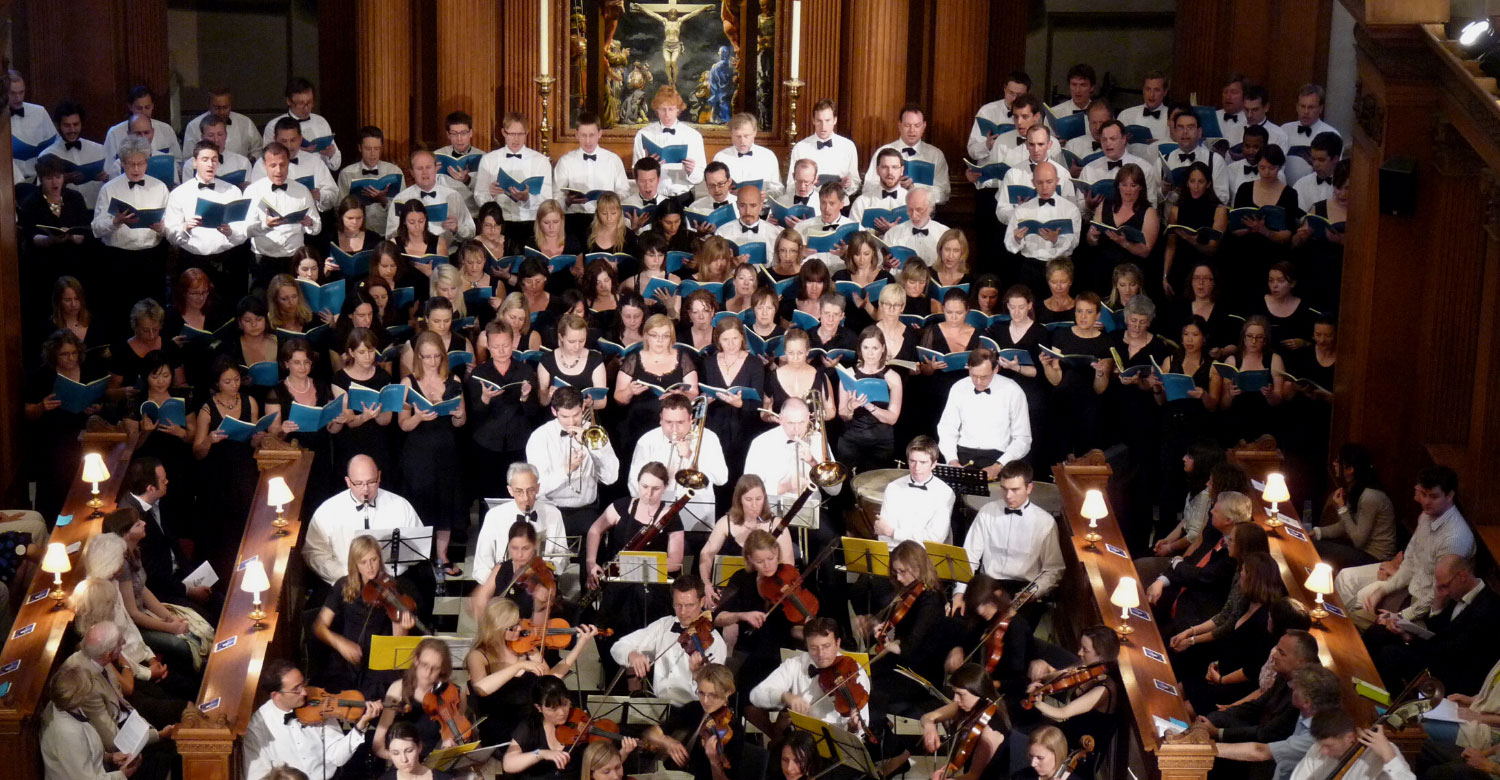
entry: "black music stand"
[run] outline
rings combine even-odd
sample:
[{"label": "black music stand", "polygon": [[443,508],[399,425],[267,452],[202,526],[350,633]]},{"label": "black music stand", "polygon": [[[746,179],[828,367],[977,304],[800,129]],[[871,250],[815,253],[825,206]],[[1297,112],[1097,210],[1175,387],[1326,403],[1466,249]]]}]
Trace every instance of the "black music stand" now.
[{"label": "black music stand", "polygon": [[933,467],[933,475],[951,487],[957,496],[970,495],[984,497],[990,496],[988,476],[980,469],[938,464]]}]

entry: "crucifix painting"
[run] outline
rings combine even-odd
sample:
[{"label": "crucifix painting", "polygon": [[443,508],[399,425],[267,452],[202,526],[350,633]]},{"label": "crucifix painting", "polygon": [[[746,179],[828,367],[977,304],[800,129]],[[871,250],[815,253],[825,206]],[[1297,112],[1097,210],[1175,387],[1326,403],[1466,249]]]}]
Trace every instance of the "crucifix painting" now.
[{"label": "crucifix painting", "polygon": [[651,98],[661,85],[673,84],[688,103],[685,121],[706,127],[725,126],[733,114],[746,110],[760,117],[762,128],[769,130],[774,91],[770,89],[773,57],[776,0],[571,0],[569,91],[571,114],[587,109],[598,113],[604,130],[640,127],[654,120],[650,110]]}]

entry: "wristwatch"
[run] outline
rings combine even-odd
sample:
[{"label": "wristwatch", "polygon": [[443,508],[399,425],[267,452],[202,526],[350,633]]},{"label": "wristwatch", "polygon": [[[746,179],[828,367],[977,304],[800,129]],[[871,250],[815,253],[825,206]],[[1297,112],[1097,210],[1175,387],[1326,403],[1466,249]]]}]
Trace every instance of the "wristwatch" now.
[{"label": "wristwatch", "polygon": [[541,755],[541,748],[536,748],[538,749],[534,749],[532,754],[534,758],[540,759]]}]

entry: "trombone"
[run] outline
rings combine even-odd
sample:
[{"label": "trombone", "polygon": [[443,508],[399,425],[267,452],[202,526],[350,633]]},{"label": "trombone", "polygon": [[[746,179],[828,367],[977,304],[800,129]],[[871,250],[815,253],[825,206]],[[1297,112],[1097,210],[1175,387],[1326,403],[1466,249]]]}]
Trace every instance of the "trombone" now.
[{"label": "trombone", "polygon": [[[609,445],[609,438],[606,430],[596,423],[594,407],[585,399],[581,429],[570,431],[570,461],[573,448],[581,446],[588,451],[597,451]],[[570,483],[576,479],[573,489],[582,493],[584,480],[584,470],[580,468],[569,472]]]},{"label": "trombone", "polygon": [[675,481],[680,487],[695,491],[702,491],[710,485],[708,477],[698,467],[704,429],[706,424],[707,398],[701,395],[693,401],[692,409],[693,419],[693,430],[689,435],[694,438],[693,456],[690,466],[675,473]]},{"label": "trombone", "polygon": [[820,435],[822,442],[822,461],[810,467],[808,479],[823,489],[830,489],[842,483],[849,478],[850,473],[848,468],[834,460],[831,454],[829,439],[824,418],[823,395],[814,386],[809,407],[811,411],[810,419],[809,436]]}]

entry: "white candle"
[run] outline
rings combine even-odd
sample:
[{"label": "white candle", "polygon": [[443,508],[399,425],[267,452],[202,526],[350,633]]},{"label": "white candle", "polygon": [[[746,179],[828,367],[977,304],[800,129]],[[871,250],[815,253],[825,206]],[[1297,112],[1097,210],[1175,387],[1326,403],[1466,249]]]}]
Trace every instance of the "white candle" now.
[{"label": "white candle", "polygon": [[540,0],[540,45],[539,49],[540,61],[540,75],[547,76],[549,71],[548,42],[549,37],[548,20],[548,7],[550,0]]},{"label": "white candle", "polygon": [[792,7],[791,36],[791,55],[790,76],[791,80],[796,80],[798,76],[800,63],[800,32],[801,0],[794,0]]}]

